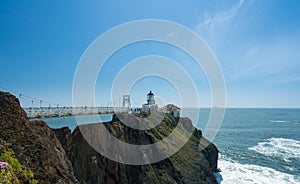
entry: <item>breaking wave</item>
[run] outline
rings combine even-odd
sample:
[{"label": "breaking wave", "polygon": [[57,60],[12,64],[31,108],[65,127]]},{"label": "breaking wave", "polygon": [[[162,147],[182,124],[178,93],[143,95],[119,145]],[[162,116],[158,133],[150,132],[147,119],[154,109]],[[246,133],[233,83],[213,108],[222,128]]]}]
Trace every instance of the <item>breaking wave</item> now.
[{"label": "breaking wave", "polygon": [[231,183],[238,184],[272,184],[276,183],[285,184],[299,184],[300,182],[300,178],[296,178],[296,177],[290,174],[284,173],[271,168],[259,166],[259,165],[246,164],[242,164],[232,160],[224,158],[219,159],[219,165],[222,171],[221,174],[223,179],[222,184],[233,184]]},{"label": "breaking wave", "polygon": [[248,149],[264,155],[274,157],[281,158],[285,161],[288,162],[292,161],[290,159],[296,158],[300,158],[300,141],[294,140],[295,139],[275,138],[271,138],[261,142],[260,142],[255,146],[248,148]]},{"label": "breaking wave", "polygon": [[280,120],[270,120],[270,122],[275,123],[286,123],[288,121]]}]

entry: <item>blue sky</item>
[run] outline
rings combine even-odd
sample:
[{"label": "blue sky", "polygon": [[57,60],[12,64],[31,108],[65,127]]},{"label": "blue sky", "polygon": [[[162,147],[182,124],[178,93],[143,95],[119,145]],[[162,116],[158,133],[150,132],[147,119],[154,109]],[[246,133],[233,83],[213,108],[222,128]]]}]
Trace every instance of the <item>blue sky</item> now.
[{"label": "blue sky", "polygon": [[[300,107],[300,20],[300,2],[296,0],[282,1],[197,1],[143,1],[139,0],[131,1],[25,1],[8,1],[2,0],[0,8],[0,63],[0,86],[11,90],[56,104],[72,105],[72,83],[77,64],[81,56],[94,39],[112,27],[131,21],[143,19],[162,19],[176,22],[189,28],[202,37],[217,57],[223,72],[227,88],[227,107]],[[189,62],[189,58],[184,53],[166,45],[148,42],[150,43],[137,44],[124,48],[111,57],[104,69],[103,76],[98,78],[108,88],[103,90],[97,82],[96,88],[98,104],[103,105],[112,104],[108,91],[112,81],[118,70],[132,59],[145,55],[154,54],[168,57],[179,62]],[[133,86],[131,93],[135,106],[145,102],[145,94],[151,89],[166,102],[179,104],[178,97],[174,86],[161,79],[152,77],[141,80]],[[210,90],[204,75],[200,68],[196,68],[190,65],[188,70],[198,83],[199,96],[202,106],[210,106]],[[114,97],[113,102],[118,103],[120,97]],[[23,101],[23,105],[31,103]]]}]

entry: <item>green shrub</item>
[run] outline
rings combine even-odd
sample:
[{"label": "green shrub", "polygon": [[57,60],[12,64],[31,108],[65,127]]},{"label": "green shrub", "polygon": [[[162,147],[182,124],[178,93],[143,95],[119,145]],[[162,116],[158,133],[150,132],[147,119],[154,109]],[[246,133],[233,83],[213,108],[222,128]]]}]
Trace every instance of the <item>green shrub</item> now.
[{"label": "green shrub", "polygon": [[12,169],[13,168],[8,168],[7,170],[1,169],[0,170],[0,183],[5,184],[18,184],[20,183],[18,179],[14,173]]},{"label": "green shrub", "polygon": [[2,140],[0,138],[0,161],[5,162],[6,162],[12,167],[7,170],[1,169],[0,180],[1,183],[8,183],[6,184],[13,183],[19,183],[18,179],[17,179],[16,175],[21,175],[22,177],[23,178],[31,184],[36,184],[39,182],[38,181],[34,179],[34,175],[32,171],[28,168],[25,167],[20,164],[18,160],[14,157],[14,153],[12,149],[8,148],[6,143]]}]

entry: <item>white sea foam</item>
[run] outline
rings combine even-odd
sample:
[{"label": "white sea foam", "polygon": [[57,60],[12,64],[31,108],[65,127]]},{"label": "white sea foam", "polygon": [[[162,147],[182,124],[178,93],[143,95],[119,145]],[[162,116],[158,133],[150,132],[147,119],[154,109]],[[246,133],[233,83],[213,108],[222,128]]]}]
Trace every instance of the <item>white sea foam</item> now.
[{"label": "white sea foam", "polygon": [[288,121],[280,120],[270,120],[270,122],[279,123],[284,123]]},{"label": "white sea foam", "polygon": [[222,171],[221,173],[223,180],[220,184],[299,184],[300,182],[300,178],[296,178],[296,176],[278,171],[274,169],[250,164],[242,164],[232,160],[221,158],[218,164]]},{"label": "white sea foam", "polygon": [[274,157],[281,158],[285,161],[289,163],[291,158],[300,158],[300,141],[298,141],[293,139],[277,138],[272,138],[268,139],[266,141],[260,142],[255,146],[248,148],[249,149],[264,155]]}]

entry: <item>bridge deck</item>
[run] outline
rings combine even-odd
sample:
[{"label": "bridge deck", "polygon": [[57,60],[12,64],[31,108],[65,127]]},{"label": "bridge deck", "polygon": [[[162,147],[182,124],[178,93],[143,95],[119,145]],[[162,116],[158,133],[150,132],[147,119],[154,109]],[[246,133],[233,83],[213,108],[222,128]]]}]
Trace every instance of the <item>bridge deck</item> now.
[{"label": "bridge deck", "polygon": [[105,114],[117,112],[127,112],[131,109],[120,107],[65,107],[53,108],[45,107],[35,108],[29,107],[31,108],[24,108],[26,112],[29,119],[38,118],[49,118],[53,117],[70,116],[84,115],[95,114]]}]

